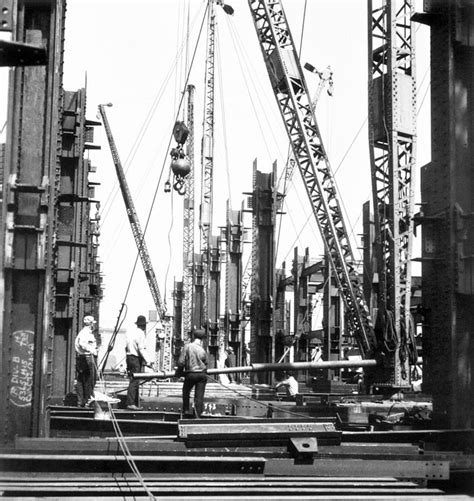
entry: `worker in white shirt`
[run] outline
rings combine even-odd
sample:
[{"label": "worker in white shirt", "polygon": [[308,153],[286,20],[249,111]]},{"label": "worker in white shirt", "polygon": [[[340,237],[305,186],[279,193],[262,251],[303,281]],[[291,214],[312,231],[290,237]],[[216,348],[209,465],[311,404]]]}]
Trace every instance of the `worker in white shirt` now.
[{"label": "worker in white shirt", "polygon": [[132,377],[133,373],[137,373],[142,372],[144,366],[153,367],[153,361],[146,349],[146,342],[145,333],[147,322],[145,316],[139,315],[135,323],[137,327],[126,334],[126,356],[127,370],[129,375],[130,381],[127,393],[126,405],[129,410],[141,410],[139,403],[139,380]]},{"label": "worker in white shirt", "polygon": [[83,407],[89,404],[94,394],[94,388],[96,380],[96,369],[97,343],[93,331],[96,322],[93,316],[88,315],[83,318],[84,326],[77,335],[75,340],[76,362],[76,376],[77,384],[78,406]]},{"label": "worker in white shirt", "polygon": [[297,381],[292,375],[285,371],[282,375],[282,379],[278,381],[275,385],[275,389],[282,387],[284,387],[286,391],[288,397],[294,398],[298,394],[299,390],[299,386]]}]

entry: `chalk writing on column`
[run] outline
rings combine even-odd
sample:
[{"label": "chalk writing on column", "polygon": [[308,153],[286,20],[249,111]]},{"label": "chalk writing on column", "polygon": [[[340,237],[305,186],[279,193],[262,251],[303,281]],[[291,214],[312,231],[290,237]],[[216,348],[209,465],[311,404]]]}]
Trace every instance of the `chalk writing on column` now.
[{"label": "chalk writing on column", "polygon": [[32,401],[34,354],[34,331],[22,330],[20,331],[15,331],[12,336],[13,341],[12,344],[11,370],[10,387],[10,402],[16,406],[21,407],[30,406]]}]

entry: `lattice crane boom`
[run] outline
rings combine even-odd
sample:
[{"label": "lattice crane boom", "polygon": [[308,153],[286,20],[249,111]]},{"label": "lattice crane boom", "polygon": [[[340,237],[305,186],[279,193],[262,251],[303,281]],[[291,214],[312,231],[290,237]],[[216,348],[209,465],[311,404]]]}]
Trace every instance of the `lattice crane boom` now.
[{"label": "lattice crane boom", "polygon": [[193,307],[193,282],[194,260],[194,197],[195,193],[194,182],[194,93],[195,89],[194,85],[188,85],[187,89],[188,93],[187,119],[188,127],[190,132],[187,144],[187,153],[191,166],[191,170],[185,181],[186,188],[184,197],[183,218],[183,290],[184,294],[183,303],[183,339],[188,342],[188,333],[192,330]]},{"label": "lattice crane boom", "polygon": [[158,314],[162,321],[166,313],[166,309],[162,299],[157,281],[143,234],[135,207],[115,143],[104,107],[111,104],[106,105],[100,104],[99,109],[102,118],[108,141],[116,172],[130,225],[136,244],[152,297]]},{"label": "lattice crane boom", "polygon": [[199,225],[200,229],[200,244],[203,261],[203,273],[202,310],[201,321],[206,325],[208,321],[208,296],[210,239],[212,231],[213,195],[214,115],[214,108],[215,40],[215,31],[216,27],[215,14],[215,0],[209,0],[208,11],[207,41],[205,73],[205,95],[204,106],[203,135],[201,149],[201,167],[202,171],[201,184],[201,200]]},{"label": "lattice crane boom", "polygon": [[337,283],[345,304],[350,331],[357,341],[364,358],[370,358],[376,350],[376,343],[371,320],[357,272],[351,247],[328,159],[316,120],[311,100],[297,53],[282,5],[280,0],[248,0],[258,38],[275,96],[306,190],[332,266]]}]

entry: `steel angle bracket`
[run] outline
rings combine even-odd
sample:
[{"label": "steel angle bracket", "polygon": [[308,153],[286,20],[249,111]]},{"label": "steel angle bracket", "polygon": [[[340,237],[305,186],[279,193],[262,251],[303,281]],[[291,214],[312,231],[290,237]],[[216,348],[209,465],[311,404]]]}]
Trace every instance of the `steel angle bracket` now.
[{"label": "steel angle bracket", "polygon": [[0,40],[0,66],[9,66],[13,67],[18,66],[30,66],[47,65],[47,58],[46,49],[43,47],[38,47],[33,45],[3,40]]},{"label": "steel angle bracket", "polygon": [[313,464],[314,458],[318,452],[318,445],[317,438],[313,436],[307,437],[293,437],[289,438],[288,445],[288,451],[291,456],[295,458],[295,464]]}]

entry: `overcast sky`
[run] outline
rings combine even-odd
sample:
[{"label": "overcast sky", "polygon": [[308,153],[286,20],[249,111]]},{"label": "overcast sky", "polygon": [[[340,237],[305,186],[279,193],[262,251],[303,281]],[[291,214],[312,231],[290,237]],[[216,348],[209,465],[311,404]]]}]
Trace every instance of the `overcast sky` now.
[{"label": "overcast sky", "polygon": [[[144,228],[155,196],[146,239],[161,291],[171,312],[173,282],[182,278],[182,199],[176,192],[164,194],[163,185],[168,176],[170,160],[167,151],[184,83],[184,61],[192,59],[205,8],[205,0],[164,0],[124,2],[113,0],[68,0],[66,23],[64,82],[65,90],[74,90],[87,85],[88,118],[95,119],[98,103],[113,102],[107,113],[141,223]],[[236,13],[230,18],[218,6],[215,91],[214,228],[224,225],[226,201],[230,199],[233,209],[241,208],[244,194],[252,190],[252,164],[256,158],[260,170],[269,172],[275,160],[280,174],[285,164],[288,144],[257,41],[247,0],[229,0]],[[308,0],[304,27],[301,61],[310,63],[321,71],[330,65],[334,74],[334,96],[321,95],[316,114],[347,215],[347,224],[353,233],[355,254],[359,255],[362,204],[369,199],[371,191],[367,125],[367,8],[365,0]],[[100,254],[104,276],[105,297],[101,309],[101,327],[113,327],[126,292],[136,255],[136,248],[120,195],[105,133],[99,127],[94,142],[102,147],[102,151],[89,154],[98,171],[91,180],[101,183],[95,194],[102,203]],[[304,226],[311,209],[296,171],[293,186],[287,198],[277,263],[287,260],[287,269],[291,269],[294,247],[310,247],[310,256],[317,258],[323,254],[322,244],[313,218]],[[429,112],[428,29],[422,25],[417,32],[419,106],[424,98],[419,115],[418,167],[429,161]],[[197,48],[189,82],[195,85],[195,169],[200,170],[200,139],[202,135],[205,45],[205,26]],[[127,299],[128,315],[124,325],[129,327],[139,315],[155,309],[139,262]],[[304,0],[286,0],[284,4],[294,38],[299,44],[303,24]],[[319,81],[316,75],[306,74],[310,90],[314,92]],[[188,51],[185,45],[188,4],[190,8]],[[200,196],[198,184],[196,188],[196,224]],[[196,251],[200,245],[196,233]]]}]

